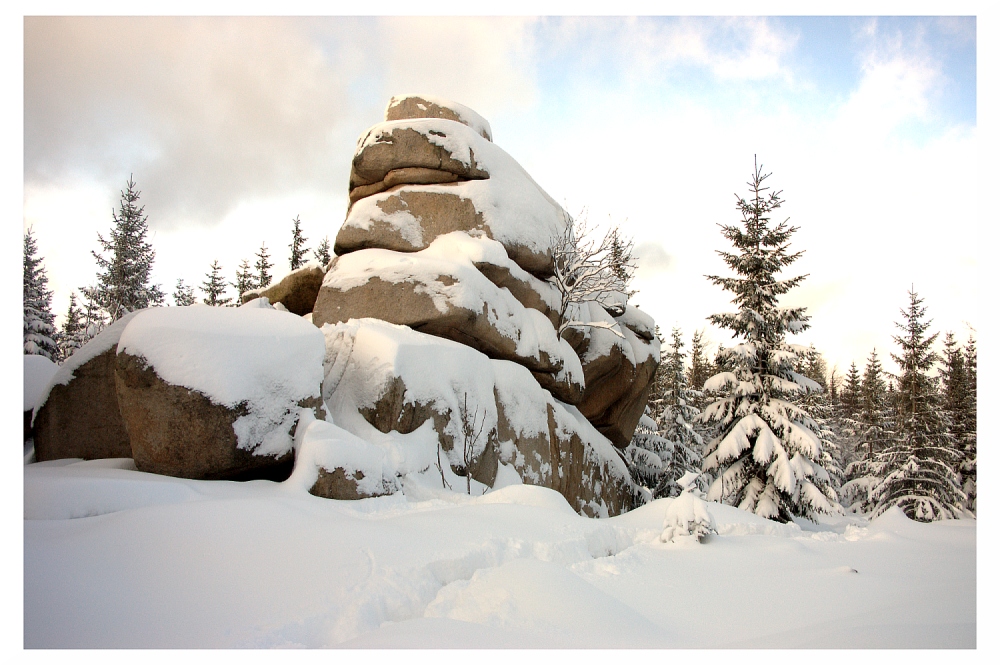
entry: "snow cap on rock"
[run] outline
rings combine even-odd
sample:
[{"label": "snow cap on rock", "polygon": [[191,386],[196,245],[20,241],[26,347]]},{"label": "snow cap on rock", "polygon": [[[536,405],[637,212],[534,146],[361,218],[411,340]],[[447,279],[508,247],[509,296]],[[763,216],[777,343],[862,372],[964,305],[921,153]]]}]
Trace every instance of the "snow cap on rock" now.
[{"label": "snow cap on rock", "polygon": [[35,406],[36,415],[46,402],[51,392],[52,387],[56,385],[68,385],[74,377],[74,372],[86,363],[112,348],[117,344],[122,333],[130,321],[140,312],[146,310],[139,310],[127,314],[108,326],[78,350],[58,368],[45,390],[41,393]]},{"label": "snow cap on rock", "polygon": [[[298,413],[300,400],[319,397],[323,375],[324,337],[317,328],[300,317],[268,307],[265,299],[259,299],[238,308],[198,307],[155,308],[144,310],[127,326],[118,343],[118,353],[142,357],[165,382],[200,392],[216,404],[228,407],[245,406],[247,413],[234,424],[240,448],[273,455],[281,450],[258,450],[267,447],[268,434],[276,428],[287,432]],[[278,447],[291,449],[290,438]]]},{"label": "snow cap on rock", "polygon": [[405,94],[392,97],[387,105],[385,116],[386,121],[419,118],[442,118],[459,122],[468,126],[488,140],[492,141],[492,133],[488,121],[472,109],[456,102],[430,95]]}]

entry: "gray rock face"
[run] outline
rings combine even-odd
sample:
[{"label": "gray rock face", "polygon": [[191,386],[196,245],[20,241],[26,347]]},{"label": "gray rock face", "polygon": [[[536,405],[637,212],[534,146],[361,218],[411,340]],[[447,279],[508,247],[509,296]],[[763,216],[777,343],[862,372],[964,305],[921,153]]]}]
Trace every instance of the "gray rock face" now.
[{"label": "gray rock face", "polygon": [[35,459],[40,462],[58,459],[81,458],[86,460],[131,457],[132,453],[129,438],[119,410],[115,386],[115,356],[118,341],[124,329],[137,313],[130,313],[109,326],[65,361],[53,378],[34,415]]},{"label": "gray rock face", "polygon": [[145,309],[124,329],[118,344],[114,377],[120,412],[128,433],[135,465],[140,471],[195,479],[278,478],[290,474],[292,463],[292,430],[302,408],[312,408],[321,418],[325,415],[319,393],[322,376],[323,338],[311,324],[292,314],[253,306],[234,308],[195,306]]},{"label": "gray rock face", "polygon": [[[659,361],[659,343],[640,337],[628,326],[617,321],[621,339],[609,330],[600,328],[568,328],[563,335],[582,359],[586,389],[577,405],[581,412],[603,434],[619,448],[627,447],[645,407],[652,379]],[[590,318],[597,321],[616,323],[615,319],[593,304]]]},{"label": "gray rock face", "polygon": [[337,468],[332,471],[320,468],[317,480],[309,490],[310,494],[322,498],[341,500],[355,500],[377,496],[383,496],[392,492],[392,488],[387,488],[382,492],[371,494],[366,492],[359,488],[359,482],[364,478],[359,470],[349,474],[342,468]]},{"label": "gray rock face", "polygon": [[[140,357],[121,352],[116,358],[115,379],[120,409],[131,443],[132,455],[139,471],[193,479],[223,479],[286,476],[291,472],[292,452],[277,456],[255,454],[239,447],[233,424],[247,413],[245,408],[230,408],[216,404],[200,392],[167,383]],[[300,406],[322,409],[320,398],[304,402]]]},{"label": "gray rock face", "polygon": [[46,401],[34,418],[35,455],[38,462],[67,458],[98,459],[132,457],[132,452],[129,437],[119,411],[115,387],[114,370],[116,345],[79,366],[74,372],[74,377],[67,385],[53,385]]},{"label": "gray rock face", "polygon": [[[369,131],[376,136],[363,139],[365,146],[354,156],[350,177],[350,198],[351,202],[395,186],[405,184],[436,184],[489,178],[490,174],[477,163],[474,153],[470,151],[467,162],[455,158],[450,150],[443,146],[447,138],[448,123],[443,123],[443,129],[434,129],[435,134],[423,133],[407,126],[393,126],[388,122]],[[432,143],[431,138],[443,139]]]},{"label": "gray rock face", "polygon": [[491,129],[487,121],[469,108],[451,101],[427,96],[407,95],[393,97],[388,104],[385,115],[387,121],[422,118],[439,118],[459,122],[471,128],[488,141],[492,141]]},{"label": "gray rock face", "polygon": [[418,251],[427,247],[436,237],[455,231],[478,232],[502,243],[511,259],[528,272],[544,277],[553,273],[552,248],[570,218],[508,154],[458,121],[434,118],[417,118],[379,123],[360,139],[351,167],[349,214],[336,238],[335,251],[340,255],[360,249],[377,247],[399,251]]},{"label": "gray rock face", "polygon": [[[489,357],[517,362],[535,373],[537,379],[558,398],[569,403],[579,401],[583,391],[582,374],[572,350],[565,344],[560,344],[550,321],[533,308],[526,308],[507,290],[501,290],[472,265],[435,260],[420,254],[405,256],[378,250],[369,250],[336,259],[325,279],[311,319],[316,326],[340,323],[352,318],[377,318],[429,334],[453,340],[485,353]],[[519,286],[522,297],[534,296],[541,308],[541,296],[508,274],[508,283]],[[575,371],[563,372],[567,361],[578,367]],[[371,276],[364,280],[357,278],[360,272]]]},{"label": "gray rock face", "polygon": [[244,294],[243,304],[259,297],[267,297],[270,304],[282,304],[289,312],[301,316],[312,312],[325,273],[325,269],[315,265],[309,265],[292,272],[276,283],[263,290],[256,290]]},{"label": "gray rock face", "polygon": [[[430,420],[454,471],[491,486],[501,462],[513,466],[525,482],[558,490],[576,510],[588,515],[615,515],[632,508],[636,492],[624,464],[611,446],[584,417],[543,390],[524,367],[507,361],[492,360],[464,345],[372,319],[361,319],[322,328],[327,338],[327,372],[323,392],[333,413],[357,412],[379,432],[413,433]],[[484,423],[470,469],[464,469],[463,422]],[[428,381],[425,368],[435,368],[446,381]]]}]

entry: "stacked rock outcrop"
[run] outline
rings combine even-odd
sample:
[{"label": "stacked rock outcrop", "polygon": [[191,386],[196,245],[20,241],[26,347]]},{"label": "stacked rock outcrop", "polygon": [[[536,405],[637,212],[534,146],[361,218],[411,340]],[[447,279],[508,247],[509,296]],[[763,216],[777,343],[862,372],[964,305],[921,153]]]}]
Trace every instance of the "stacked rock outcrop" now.
[{"label": "stacked rock outcrop", "polygon": [[138,470],[191,478],[286,478],[317,496],[334,499],[371,497],[399,491],[408,475],[438,472],[444,485],[457,474],[491,487],[506,464],[526,482],[555,489],[582,514],[608,516],[630,510],[637,494],[619,450],[627,446],[642,413],[660,353],[652,318],[626,303],[625,294],[570,305],[567,316],[579,323],[560,333],[561,295],[553,280],[556,250],[572,220],[507,153],[494,144],[487,120],[462,105],[430,97],[406,96],[391,99],[385,119],[361,137],[351,165],[349,212],[336,237],[334,258],[328,265],[310,264],[247,296],[239,309],[199,306],[146,309],[120,320],[77,352],[59,371],[35,411],[36,459],[133,457]]},{"label": "stacked rock outcrop", "polygon": [[[641,415],[660,353],[650,317],[623,302],[610,313],[597,303],[581,303],[573,313],[576,320],[606,324],[609,328],[575,327],[558,336],[560,292],[548,279],[553,273],[554,251],[571,218],[509,155],[493,143],[488,122],[468,108],[437,98],[408,96],[391,99],[384,122],[374,126],[359,140],[351,171],[349,211],[335,242],[336,257],[331,263],[315,303],[311,319],[327,333],[328,365],[323,394],[344,408],[360,410],[368,423],[383,432],[408,432],[431,420],[454,464],[457,457],[461,399],[422,396],[411,384],[419,373],[402,369],[398,358],[370,344],[362,357],[356,343],[349,355],[372,376],[380,366],[386,377],[378,394],[361,400],[339,399],[329,388],[336,373],[330,351],[370,328],[344,328],[352,319],[377,319],[470,347],[494,361],[520,366],[498,374],[507,378],[475,401],[476,410],[485,414],[499,462],[512,464],[525,481],[559,489],[576,509],[591,513],[627,511],[632,483],[608,441],[624,449]],[[440,358],[433,371],[442,372],[441,358],[461,353],[456,347],[426,341],[426,349],[408,352]],[[496,468],[486,447],[472,474],[489,485]],[[526,427],[520,422],[529,412],[547,422]],[[457,394],[463,382],[445,375],[441,380]],[[500,396],[536,395],[518,404]]]}]

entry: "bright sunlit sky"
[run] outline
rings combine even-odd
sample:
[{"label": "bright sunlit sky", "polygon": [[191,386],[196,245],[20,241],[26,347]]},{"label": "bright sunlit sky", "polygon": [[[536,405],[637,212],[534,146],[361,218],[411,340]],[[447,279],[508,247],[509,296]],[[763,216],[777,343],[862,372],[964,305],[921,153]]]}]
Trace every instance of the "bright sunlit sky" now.
[{"label": "bright sunlit sky", "polygon": [[171,294],[177,278],[199,285],[214,258],[232,282],[238,264],[266,243],[278,273],[287,268],[292,217],[299,215],[311,249],[326,235],[332,242],[345,216],[350,162],[358,136],[380,120],[392,94],[425,93],[460,101],[490,120],[495,142],[520,162],[546,191],[576,216],[584,208],[594,224],[618,223],[634,239],[639,260],[635,302],[654,317],[665,335],[679,325],[688,344],[693,329],[705,327],[711,344],[730,343],[730,333],[709,327],[706,315],[731,310],[730,297],[704,275],[729,273],[715,250],[729,249],[717,225],[738,222],[734,193],[744,194],[756,155],[787,202],[778,213],[797,227],[790,248],[806,252],[784,275],[810,275],[782,304],[808,306],[813,328],[791,340],[814,345],[842,372],[876,348],[890,369],[891,338],[911,284],[925,300],[933,331],[954,331],[962,343],[979,324],[977,242],[977,19],[953,17],[330,18],[29,18],[24,21],[24,230],[33,227],[54,293],[54,310],[61,320],[72,290],[94,282],[97,233],[108,234],[121,189],[131,173],[142,193],[156,255],[153,279]]}]

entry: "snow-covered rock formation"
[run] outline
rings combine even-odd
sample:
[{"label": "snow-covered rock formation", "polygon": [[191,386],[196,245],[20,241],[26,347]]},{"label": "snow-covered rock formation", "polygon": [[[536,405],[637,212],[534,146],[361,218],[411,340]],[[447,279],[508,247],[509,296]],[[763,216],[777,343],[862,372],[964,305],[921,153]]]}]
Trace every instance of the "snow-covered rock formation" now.
[{"label": "snow-covered rock formation", "polygon": [[637,494],[621,455],[641,415],[660,353],[652,319],[624,302],[583,302],[571,319],[599,325],[569,328],[560,336],[561,295],[553,281],[554,251],[572,220],[493,139],[489,123],[469,108],[437,98],[408,96],[391,99],[385,119],[360,138],[350,174],[350,206],[328,265],[308,264],[265,289],[247,293],[239,309],[198,306],[145,310],[122,319],[77,352],[58,372],[36,411],[38,459],[133,457],[139,470],[191,478],[280,477],[326,499],[362,498],[399,491],[407,474],[438,472],[443,486],[463,475],[466,488],[489,486],[515,473],[526,483],[555,489],[581,514],[609,517],[631,509]]},{"label": "snow-covered rock formation", "polygon": [[277,477],[288,476],[293,460],[292,434],[301,408],[313,408],[321,418],[324,414],[320,397],[324,345],[321,333],[300,317],[268,307],[245,306],[234,308],[192,306],[141,310],[123,331],[117,346],[115,381],[119,408],[127,430],[133,459],[138,470],[194,479],[233,478],[248,474],[258,477],[267,475],[266,469],[275,469]]},{"label": "snow-covered rock formation", "polygon": [[[350,209],[336,239],[335,254],[313,307],[312,321],[326,333],[328,354],[324,393],[336,421],[366,439],[366,429],[406,434],[431,421],[452,467],[490,486],[501,462],[513,465],[525,482],[558,489],[576,509],[589,514],[615,514],[631,508],[633,488],[625,466],[613,445],[626,446],[642,412],[659,355],[652,319],[635,308],[618,306],[614,316],[597,303],[586,303],[577,320],[598,321],[614,329],[570,328],[563,338],[558,335],[560,294],[552,282],[553,252],[572,218],[505,152],[493,143],[488,122],[466,107],[436,98],[405,96],[391,99],[385,120],[360,137],[350,173]],[[471,429],[483,433],[472,442],[475,454],[466,454]],[[383,327],[371,318],[410,328]],[[349,426],[352,413],[364,419]]]}]

